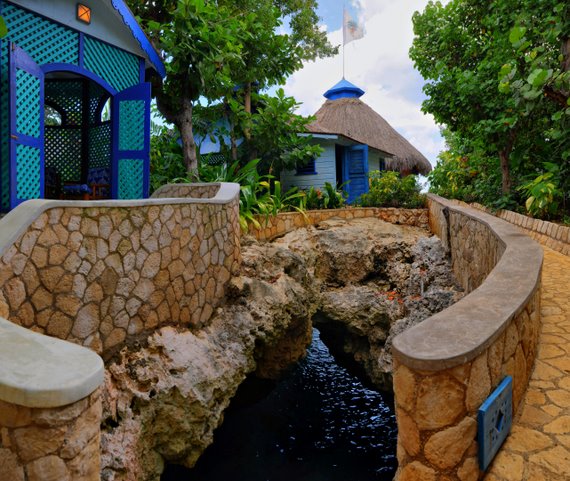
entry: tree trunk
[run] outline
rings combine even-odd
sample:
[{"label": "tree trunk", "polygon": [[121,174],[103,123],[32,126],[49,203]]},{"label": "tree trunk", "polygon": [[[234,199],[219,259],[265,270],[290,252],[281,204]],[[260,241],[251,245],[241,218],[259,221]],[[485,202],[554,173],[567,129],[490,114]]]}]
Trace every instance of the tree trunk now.
[{"label": "tree trunk", "polygon": [[502,175],[502,193],[505,195],[509,194],[511,190],[511,181],[509,163],[509,155],[505,150],[501,150],[499,153],[501,171]]},{"label": "tree trunk", "polygon": [[179,130],[181,137],[184,163],[185,165],[190,179],[199,180],[196,146],[193,134],[192,123],[192,118],[193,108],[192,101],[188,99],[184,99],[181,111],[177,116],[175,123]]},{"label": "tree trunk", "polygon": [[510,130],[508,134],[508,139],[504,149],[499,151],[500,164],[502,176],[502,193],[506,195],[510,194],[512,185],[510,170],[509,164],[510,154],[513,148],[516,137],[516,130]]}]

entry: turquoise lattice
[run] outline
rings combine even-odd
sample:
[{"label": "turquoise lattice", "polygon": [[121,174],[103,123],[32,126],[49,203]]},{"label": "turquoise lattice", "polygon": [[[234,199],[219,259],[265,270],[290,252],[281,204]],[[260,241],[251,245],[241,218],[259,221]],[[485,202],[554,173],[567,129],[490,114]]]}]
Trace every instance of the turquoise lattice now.
[{"label": "turquoise lattice", "polygon": [[22,70],[17,70],[16,75],[16,106],[17,120],[16,124],[18,133],[37,138],[40,136],[40,80],[36,77]]},{"label": "turquoise lattice", "polygon": [[84,46],[84,67],[88,70],[94,73],[103,79],[118,91],[121,91],[139,83],[139,59],[134,55],[89,37],[85,37]]},{"label": "turquoise lattice", "polygon": [[78,65],[79,55],[79,36],[77,32],[21,9],[11,4],[3,3],[2,15],[7,24],[8,32],[7,39],[15,43],[29,54],[38,64],[63,63]]},{"label": "turquoise lattice", "polygon": [[40,150],[29,146],[21,145],[17,145],[16,150],[18,160],[16,172],[17,182],[17,199],[35,199],[40,198],[40,177],[41,173]]},{"label": "turquoise lattice", "polygon": [[121,199],[139,199],[143,197],[143,181],[144,161],[141,159],[121,159],[119,162],[119,174],[118,197]]},{"label": "turquoise lattice", "polygon": [[120,127],[119,138],[119,150],[127,150],[140,151],[144,149],[145,131],[145,102],[141,100],[121,101],[119,105],[119,123]]}]

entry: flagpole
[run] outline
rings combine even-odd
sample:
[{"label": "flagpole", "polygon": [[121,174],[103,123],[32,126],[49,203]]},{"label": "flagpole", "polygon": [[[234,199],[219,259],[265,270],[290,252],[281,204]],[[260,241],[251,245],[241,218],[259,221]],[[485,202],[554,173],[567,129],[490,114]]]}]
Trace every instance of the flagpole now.
[{"label": "flagpole", "polygon": [[345,53],[346,37],[345,39],[346,33],[346,27],[345,23],[346,15],[346,7],[343,1],[343,15],[342,19],[343,37],[343,50],[342,54],[343,60],[342,68],[343,66],[342,74],[342,78],[345,79]]}]

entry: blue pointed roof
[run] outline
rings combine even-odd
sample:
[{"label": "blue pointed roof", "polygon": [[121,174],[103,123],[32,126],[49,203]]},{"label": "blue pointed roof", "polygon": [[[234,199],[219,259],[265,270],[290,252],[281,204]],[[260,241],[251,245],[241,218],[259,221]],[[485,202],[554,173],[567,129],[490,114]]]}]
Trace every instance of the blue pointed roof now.
[{"label": "blue pointed roof", "polygon": [[325,93],[323,96],[330,100],[335,100],[343,98],[360,98],[365,92],[361,89],[355,85],[343,78],[343,79]]}]

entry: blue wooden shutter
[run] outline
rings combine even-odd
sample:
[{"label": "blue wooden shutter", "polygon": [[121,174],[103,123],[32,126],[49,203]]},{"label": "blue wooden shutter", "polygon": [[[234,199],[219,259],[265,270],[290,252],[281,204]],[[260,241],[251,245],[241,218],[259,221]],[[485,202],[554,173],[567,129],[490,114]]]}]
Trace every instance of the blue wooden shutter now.
[{"label": "blue wooden shutter", "polygon": [[112,106],[113,142],[112,183],[112,197],[118,199],[136,199],[149,197],[149,175],[150,163],[149,159],[150,143],[150,104],[151,88],[149,83],[144,83],[127,89],[114,96]]},{"label": "blue wooden shutter", "polygon": [[10,207],[13,208],[25,200],[42,198],[44,193],[44,75],[41,69],[23,49],[12,43],[9,46],[10,115]]},{"label": "blue wooden shutter", "polygon": [[347,147],[345,151],[344,173],[343,177],[349,181],[347,186],[348,196],[348,202],[352,203],[361,195],[368,192],[369,188],[368,179],[368,145],[356,145],[358,146]]}]

